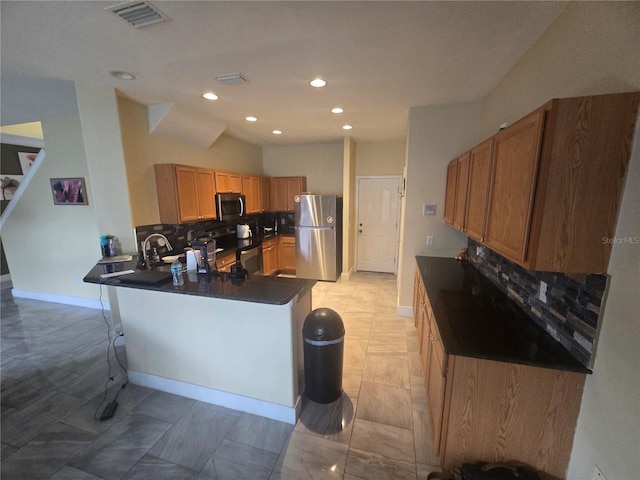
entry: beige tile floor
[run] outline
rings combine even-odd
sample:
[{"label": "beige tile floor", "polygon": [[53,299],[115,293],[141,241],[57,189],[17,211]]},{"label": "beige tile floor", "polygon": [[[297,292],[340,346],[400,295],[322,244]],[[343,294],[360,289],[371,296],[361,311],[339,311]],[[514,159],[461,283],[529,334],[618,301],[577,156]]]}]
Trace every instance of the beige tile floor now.
[{"label": "beige tile floor", "polygon": [[[119,406],[113,419],[102,423],[92,417],[104,394],[103,385],[106,372],[104,322],[99,311],[10,297],[11,282],[2,282],[1,340],[2,372],[2,479],[216,479],[334,479],[356,480],[424,479],[435,468],[425,392],[419,365],[418,345],[412,320],[396,316],[396,276],[384,274],[355,273],[349,281],[318,282],[313,290],[313,306],[332,308],[340,314],[346,327],[342,395],[339,400],[325,406],[305,400],[300,420],[294,426],[129,384],[118,398]],[[117,347],[121,357],[125,357],[123,346]],[[125,378],[118,373],[116,384]]]}]

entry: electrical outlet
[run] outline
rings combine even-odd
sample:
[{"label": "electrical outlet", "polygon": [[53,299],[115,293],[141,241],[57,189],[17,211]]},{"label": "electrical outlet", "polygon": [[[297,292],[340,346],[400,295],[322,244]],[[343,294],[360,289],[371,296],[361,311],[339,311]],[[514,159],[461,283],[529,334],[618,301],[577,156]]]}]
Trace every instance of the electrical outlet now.
[{"label": "electrical outlet", "polygon": [[117,322],[115,323],[114,324],[114,331],[115,335],[119,335],[123,334],[122,328],[122,324],[121,322]]},{"label": "electrical outlet", "polygon": [[595,464],[593,468],[593,473],[592,480],[606,480],[606,478]]},{"label": "electrical outlet", "polygon": [[427,236],[427,245],[429,246],[433,246],[434,241],[434,237],[432,236]]},{"label": "electrical outlet", "polygon": [[485,252],[485,248],[482,246],[477,246],[476,249],[476,256],[481,257],[483,257]]},{"label": "electrical outlet", "polygon": [[547,299],[546,295],[547,291],[547,284],[543,281],[541,281],[540,284],[539,294],[539,298],[542,302],[547,303]]}]

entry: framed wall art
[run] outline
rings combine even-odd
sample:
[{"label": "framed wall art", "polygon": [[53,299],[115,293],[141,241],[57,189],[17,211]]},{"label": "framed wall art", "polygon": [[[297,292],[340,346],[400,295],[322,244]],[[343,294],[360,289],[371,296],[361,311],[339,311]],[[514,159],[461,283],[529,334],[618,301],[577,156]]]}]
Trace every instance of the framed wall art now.
[{"label": "framed wall art", "polygon": [[54,205],[88,205],[84,178],[52,178],[50,180],[52,195],[53,195]]}]

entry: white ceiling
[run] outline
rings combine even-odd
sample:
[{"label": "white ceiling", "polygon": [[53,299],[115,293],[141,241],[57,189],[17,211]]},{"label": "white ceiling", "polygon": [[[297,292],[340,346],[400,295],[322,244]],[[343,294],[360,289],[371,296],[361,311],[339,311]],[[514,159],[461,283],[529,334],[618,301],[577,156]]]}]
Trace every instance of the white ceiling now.
[{"label": "white ceiling", "polygon": [[[146,105],[171,102],[201,119],[203,115],[227,126],[226,133],[257,145],[284,145],[338,141],[346,134],[360,142],[405,139],[409,107],[483,99],[537,40],[567,5],[561,2],[363,2],[327,2],[323,1],[275,2],[153,1],[171,21],[136,29],[104,9],[119,2],[65,1],[0,1],[1,26],[1,125],[29,122],[77,110],[73,81],[115,88],[123,95]],[[216,75],[240,72],[249,79],[245,85],[224,86],[216,82]],[[112,70],[124,70],[137,75],[134,81],[116,80],[107,73]],[[324,89],[312,89],[307,83],[318,75],[329,81]],[[221,99],[210,103],[199,96],[207,89],[216,92]],[[346,109],[339,117],[328,111],[336,104]],[[243,119],[250,114],[260,119],[252,124]],[[347,134],[341,128],[347,122],[355,127]],[[277,138],[270,131],[278,128],[285,133]]]}]

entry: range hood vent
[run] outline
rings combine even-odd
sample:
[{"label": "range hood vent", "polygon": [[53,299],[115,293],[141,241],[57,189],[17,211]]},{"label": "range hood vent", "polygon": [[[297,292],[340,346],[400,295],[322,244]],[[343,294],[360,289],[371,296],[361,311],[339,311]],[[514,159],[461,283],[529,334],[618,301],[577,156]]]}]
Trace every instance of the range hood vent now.
[{"label": "range hood vent", "polygon": [[153,24],[170,20],[167,16],[162,13],[154,6],[148,2],[144,1],[129,1],[105,8],[110,11],[136,28],[139,28]]}]

